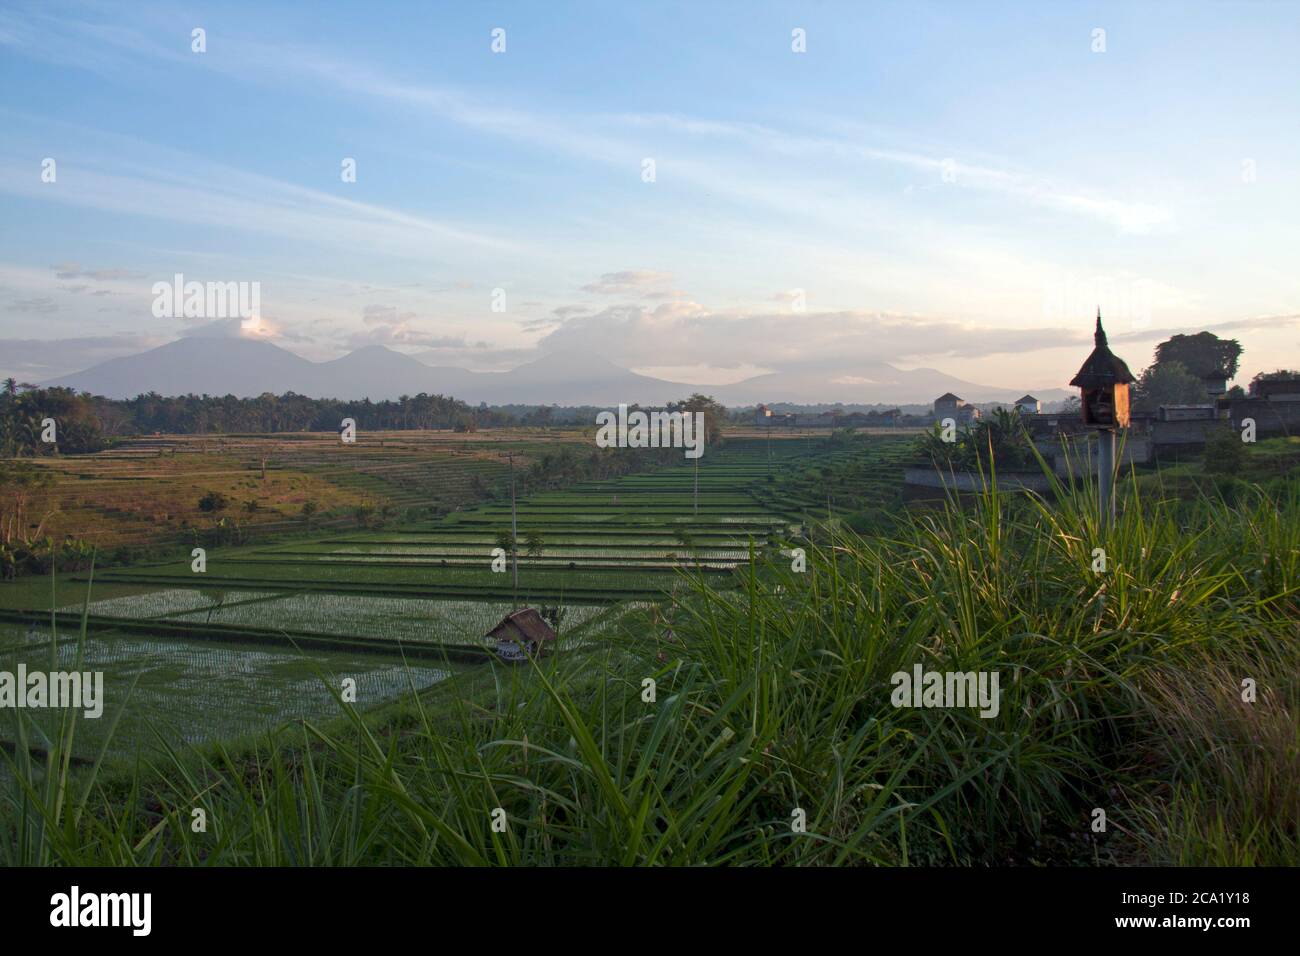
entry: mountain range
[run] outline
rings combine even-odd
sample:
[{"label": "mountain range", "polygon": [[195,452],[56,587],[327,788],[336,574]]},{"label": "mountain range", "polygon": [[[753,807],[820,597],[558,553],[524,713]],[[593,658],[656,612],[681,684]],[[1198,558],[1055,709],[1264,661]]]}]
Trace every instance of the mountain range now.
[{"label": "mountain range", "polygon": [[[901,370],[883,362],[837,371],[777,371],[727,385],[712,386],[684,384],[638,374],[589,352],[556,351],[506,372],[478,372],[456,367],[436,366],[380,345],[366,346],[332,361],[312,362],[268,341],[249,338],[190,336],[138,354],[117,358],[43,384],[75,388],[111,398],[128,398],[151,391],[170,396],[188,394],[256,396],[266,392],[292,392],[316,398],[384,400],[422,392],[455,397],[472,404],[613,405],[619,403],[661,404],[704,391],[730,407],[765,403],[926,404],[949,390],[972,402],[1011,401],[1025,392],[1024,386],[991,387],[968,382],[932,369]],[[1057,401],[1070,393],[1060,388],[1035,391],[1043,402]]]}]

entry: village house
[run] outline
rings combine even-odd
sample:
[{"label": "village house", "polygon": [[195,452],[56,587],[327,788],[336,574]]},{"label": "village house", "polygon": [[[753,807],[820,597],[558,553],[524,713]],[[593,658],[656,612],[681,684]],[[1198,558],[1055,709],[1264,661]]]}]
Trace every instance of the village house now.
[{"label": "village house", "polygon": [[1262,379],[1254,382],[1249,395],[1243,398],[1222,398],[1218,405],[1228,408],[1228,417],[1234,429],[1241,430],[1248,420],[1254,423],[1259,437],[1269,437],[1282,435],[1293,435],[1300,431],[1300,377]]},{"label": "village house", "polygon": [[797,424],[797,416],[792,413],[779,413],[764,404],[760,404],[756,407],[754,420],[756,426],[763,427],[793,426]]},{"label": "village house", "polygon": [[1205,389],[1209,397],[1214,400],[1226,394],[1227,390],[1227,374],[1223,371],[1217,371],[1202,378]]},{"label": "village house", "polygon": [[949,392],[934,400],[933,406],[935,416],[939,418],[946,417],[955,417],[958,409],[966,404],[965,402],[953,393]]},{"label": "village house", "polygon": [[490,641],[495,641],[498,655],[504,662],[521,662],[547,653],[547,643],[557,641],[556,633],[535,608],[522,608],[509,614],[484,636]]},{"label": "village house", "polygon": [[764,404],[758,404],[754,411],[754,424],[758,427],[787,427],[836,429],[886,425],[897,426],[902,413],[896,408],[879,411],[845,411],[839,407],[827,411],[779,412]]},{"label": "village house", "polygon": [[1032,395],[1027,394],[1016,400],[1015,407],[1024,415],[1036,415],[1041,413],[1041,402]]},{"label": "village house", "polygon": [[1285,378],[1261,379],[1253,383],[1250,394],[1250,398],[1263,399],[1274,401],[1295,401],[1300,402],[1300,377],[1289,377]]},{"label": "village house", "polygon": [[1161,404],[1157,410],[1157,421],[1162,422],[1191,421],[1204,421],[1215,420],[1218,416],[1215,404]]},{"label": "village house", "polygon": [[959,425],[967,424],[981,417],[980,410],[949,391],[934,401],[934,414],[936,419],[940,421],[946,418],[951,418]]}]

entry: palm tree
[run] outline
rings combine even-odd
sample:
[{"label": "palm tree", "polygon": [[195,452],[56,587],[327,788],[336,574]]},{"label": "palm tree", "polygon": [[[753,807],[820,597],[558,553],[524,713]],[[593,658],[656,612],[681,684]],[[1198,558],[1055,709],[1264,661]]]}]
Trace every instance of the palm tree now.
[{"label": "palm tree", "polygon": [[13,377],[6,377],[0,386],[5,394],[11,397],[16,395],[19,387],[17,380]]},{"label": "palm tree", "polygon": [[526,552],[529,557],[538,558],[544,554],[545,542],[541,533],[537,531],[531,531],[526,534]]}]

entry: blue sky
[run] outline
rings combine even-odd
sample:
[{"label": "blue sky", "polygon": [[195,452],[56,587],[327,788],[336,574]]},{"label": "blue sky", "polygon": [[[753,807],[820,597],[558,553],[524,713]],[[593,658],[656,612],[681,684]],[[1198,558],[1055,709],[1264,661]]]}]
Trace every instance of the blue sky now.
[{"label": "blue sky", "polygon": [[[178,272],[195,281],[259,281],[263,314],[254,333],[314,359],[377,343],[471,368],[508,368],[551,348],[592,348],[623,365],[687,381],[723,383],[774,368],[845,377],[874,361],[939,368],[978,382],[1062,386],[1087,350],[1092,312],[1100,303],[1118,351],[1139,368],[1167,334],[1210,328],[1244,342],[1243,374],[1300,363],[1300,66],[1300,6],[1293,2],[657,4],[13,3],[0,8],[0,368],[38,380],[191,333],[194,322],[153,317],[151,285]],[[42,159],[57,160],[57,181],[41,182]],[[206,30],[207,52],[191,52],[193,28]],[[343,159],[356,159],[357,182],[341,181]],[[506,52],[491,52],[492,29],[505,29]],[[791,52],[793,29],[806,31],[806,53]]]}]

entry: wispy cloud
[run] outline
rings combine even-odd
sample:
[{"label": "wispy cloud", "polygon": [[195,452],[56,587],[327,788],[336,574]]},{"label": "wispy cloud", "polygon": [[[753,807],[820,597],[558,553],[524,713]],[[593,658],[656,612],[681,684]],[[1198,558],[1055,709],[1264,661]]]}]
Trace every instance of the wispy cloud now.
[{"label": "wispy cloud", "polygon": [[166,338],[142,334],[125,334],[114,336],[73,337],[54,339],[28,339],[8,338],[0,339],[0,377],[11,375],[34,382],[40,382],[83,369],[107,360],[132,354],[166,343]]},{"label": "wispy cloud", "polygon": [[432,323],[412,311],[401,311],[393,305],[371,304],[364,307],[362,318],[365,328],[348,336],[346,342],[348,347],[353,348],[374,345],[452,349],[487,348],[486,342],[469,343],[464,335],[450,335],[432,331],[429,327]]},{"label": "wispy cloud", "polygon": [[825,312],[787,313],[714,310],[695,302],[678,302],[656,306],[620,305],[564,320],[538,342],[542,349],[589,349],[625,364],[642,366],[649,355],[657,366],[697,366],[701,355],[711,357],[710,364],[718,367],[745,364],[782,369],[875,364],[883,360],[949,356],[978,357],[1084,342],[1087,336],[1075,329],[1043,328],[1028,332],[1022,329],[981,327],[937,317],[859,312]]},{"label": "wispy cloud", "polygon": [[[1110,196],[1095,190],[1054,182],[1051,177],[962,156],[962,145],[950,143],[947,152],[926,153],[865,143],[858,139],[785,131],[755,123],[693,118],[668,114],[617,114],[610,119],[643,132],[676,132],[695,140],[722,141],[744,149],[749,156],[780,156],[795,160],[824,159],[842,163],[846,174],[860,170],[863,163],[904,168],[922,174],[930,188],[974,189],[1003,195],[1033,205],[1106,223],[1122,232],[1145,232],[1171,221],[1171,213],[1158,205]],[[735,179],[718,169],[708,178],[716,184]],[[706,178],[701,166],[686,167],[700,178]],[[875,136],[899,135],[875,129]]]},{"label": "wispy cloud", "polygon": [[[43,184],[12,158],[0,165],[0,191],[44,201],[81,206],[115,213],[216,228],[266,234],[316,244],[328,244],[353,249],[363,247],[426,261],[438,248],[457,250],[470,246],[500,252],[518,249],[514,242],[376,205],[347,199],[190,157],[184,168],[205,170],[207,175],[181,176],[169,169],[153,168],[131,176],[89,168],[66,169],[55,186]],[[111,167],[111,157],[99,160]]]},{"label": "wispy cloud", "polygon": [[61,306],[50,297],[35,297],[37,298],[19,299],[11,300],[6,306],[13,311],[22,313],[47,314],[59,311]]},{"label": "wispy cloud", "polygon": [[672,280],[671,273],[646,270],[626,270],[602,274],[596,281],[582,286],[582,291],[604,295],[624,295],[635,292],[644,293]]},{"label": "wispy cloud", "polygon": [[[864,164],[905,168],[919,173],[931,184],[988,192],[1067,216],[1099,221],[1121,232],[1143,233],[1171,222],[1170,211],[1150,202],[1109,195],[1105,191],[1056,182],[1053,177],[969,158],[973,151],[959,143],[949,143],[940,151],[927,153],[863,141],[863,135],[899,137],[897,132],[855,130],[840,122],[833,134],[780,129],[764,124],[664,113],[545,114],[451,87],[406,80],[373,65],[296,42],[269,43],[244,36],[226,38],[225,55],[201,60],[202,67],[246,81],[324,85],[345,93],[402,105],[421,115],[591,162],[629,166],[642,160],[649,142],[658,145],[666,171],[711,192],[788,211],[828,209],[851,215],[842,186],[863,177]],[[134,58],[149,57],[174,62],[186,56],[139,30],[42,16],[47,33],[39,44],[15,22],[14,31],[25,34],[24,48],[51,52],[69,64],[88,54],[87,47]],[[796,175],[788,164],[777,176],[769,164],[748,173],[757,164],[812,159],[837,164],[838,174],[833,181]]]},{"label": "wispy cloud", "polygon": [[68,280],[80,278],[87,278],[99,281],[107,281],[121,279],[134,279],[145,278],[144,274],[123,268],[91,269],[83,269],[78,263],[63,263],[53,267],[57,278],[63,280]]}]

